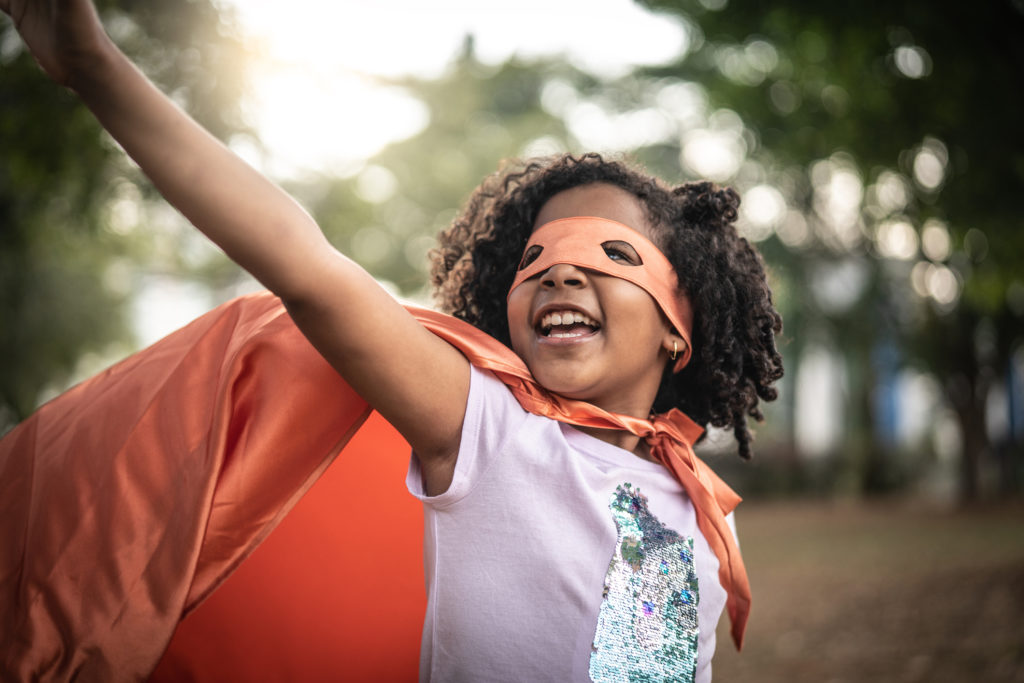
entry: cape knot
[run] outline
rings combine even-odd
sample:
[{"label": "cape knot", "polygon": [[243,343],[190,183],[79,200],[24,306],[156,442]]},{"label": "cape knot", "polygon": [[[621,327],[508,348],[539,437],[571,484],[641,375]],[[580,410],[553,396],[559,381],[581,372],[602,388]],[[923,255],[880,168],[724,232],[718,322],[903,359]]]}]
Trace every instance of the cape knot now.
[{"label": "cape knot", "polygon": [[650,421],[652,432],[643,436],[652,447],[667,442],[673,442],[679,445],[692,454],[692,448],[704,430],[680,410],[674,408],[668,412],[655,415]]}]

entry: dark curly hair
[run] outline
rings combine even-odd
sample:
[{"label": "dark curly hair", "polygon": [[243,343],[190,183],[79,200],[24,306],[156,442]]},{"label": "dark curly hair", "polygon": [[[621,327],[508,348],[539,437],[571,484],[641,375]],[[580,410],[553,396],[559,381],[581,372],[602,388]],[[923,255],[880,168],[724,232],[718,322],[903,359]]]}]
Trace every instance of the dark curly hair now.
[{"label": "dark curly hair", "polygon": [[746,418],[762,419],[758,400],[773,401],[778,395],[772,384],[783,375],[782,360],[775,346],[775,335],[781,331],[781,317],[773,306],[761,257],[735,229],[739,198],[735,191],[705,181],[669,186],[640,169],[590,153],[579,157],[567,155],[511,163],[479,185],[454,223],[439,235],[439,247],[431,252],[431,277],[439,307],[510,345],[506,298],[538,213],[546,201],[561,191],[593,183],[607,183],[626,190],[640,201],[657,233],[658,243],[678,274],[680,288],[689,298],[694,310],[692,361],[677,374],[668,362],[652,411],[658,413],[677,407],[699,424],[733,429],[742,459],[750,459],[752,438]]}]

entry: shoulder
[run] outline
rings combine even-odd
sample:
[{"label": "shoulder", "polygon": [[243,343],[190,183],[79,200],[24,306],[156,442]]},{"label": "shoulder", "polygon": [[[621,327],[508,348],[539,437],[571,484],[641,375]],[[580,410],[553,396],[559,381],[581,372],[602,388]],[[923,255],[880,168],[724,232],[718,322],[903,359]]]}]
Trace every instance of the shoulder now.
[{"label": "shoulder", "polygon": [[520,430],[524,422],[533,416],[523,409],[507,386],[488,371],[471,365],[469,387],[458,448],[446,477],[442,481],[427,469],[418,457],[414,457],[407,480],[408,487],[415,496],[435,506],[448,505],[463,497],[471,490],[489,468],[493,461],[501,459],[508,449],[508,444]]}]

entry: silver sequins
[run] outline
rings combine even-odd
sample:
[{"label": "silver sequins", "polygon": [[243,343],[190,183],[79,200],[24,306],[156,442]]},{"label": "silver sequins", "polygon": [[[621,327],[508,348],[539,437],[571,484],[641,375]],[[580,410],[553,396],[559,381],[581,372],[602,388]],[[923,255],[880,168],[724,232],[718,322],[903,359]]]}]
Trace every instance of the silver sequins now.
[{"label": "silver sequins", "polygon": [[663,524],[649,512],[646,497],[628,483],[619,486],[611,499],[610,508],[618,531],[616,547],[607,571],[589,671],[594,682],[673,681],[693,681],[696,669],[698,634],[697,608],[698,600],[697,578],[693,563],[693,539],[683,537]]}]

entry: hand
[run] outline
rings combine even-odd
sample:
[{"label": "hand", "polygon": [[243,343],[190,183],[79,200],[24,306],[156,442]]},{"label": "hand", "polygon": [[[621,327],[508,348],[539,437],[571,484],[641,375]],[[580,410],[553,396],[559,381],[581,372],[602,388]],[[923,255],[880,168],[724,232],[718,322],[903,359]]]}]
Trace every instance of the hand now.
[{"label": "hand", "polygon": [[0,9],[11,17],[17,30],[33,56],[50,78],[63,85],[70,85],[76,71],[87,67],[91,60],[110,44],[90,0],[0,0]]}]

